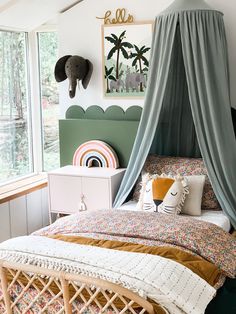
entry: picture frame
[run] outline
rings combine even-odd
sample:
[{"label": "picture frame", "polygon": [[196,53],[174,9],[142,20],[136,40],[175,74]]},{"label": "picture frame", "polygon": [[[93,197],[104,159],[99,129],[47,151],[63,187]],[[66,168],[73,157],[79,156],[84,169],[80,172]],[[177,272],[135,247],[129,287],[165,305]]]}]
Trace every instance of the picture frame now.
[{"label": "picture frame", "polygon": [[153,21],[147,21],[145,22],[136,23],[114,24],[102,25],[102,65],[104,97],[109,98],[120,98],[124,99],[137,98],[144,98],[147,84],[149,64],[153,29]]}]

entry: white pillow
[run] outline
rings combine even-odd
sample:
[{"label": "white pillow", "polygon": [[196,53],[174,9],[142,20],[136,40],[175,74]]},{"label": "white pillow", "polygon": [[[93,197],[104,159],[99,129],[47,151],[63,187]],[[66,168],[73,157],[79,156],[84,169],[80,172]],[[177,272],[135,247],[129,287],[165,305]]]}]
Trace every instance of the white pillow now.
[{"label": "white pillow", "polygon": [[186,176],[188,182],[189,192],[189,193],[186,197],[183,207],[181,211],[181,214],[185,214],[193,216],[200,216],[201,214],[201,209],[202,197],[205,180],[205,175],[193,175],[191,176]]}]

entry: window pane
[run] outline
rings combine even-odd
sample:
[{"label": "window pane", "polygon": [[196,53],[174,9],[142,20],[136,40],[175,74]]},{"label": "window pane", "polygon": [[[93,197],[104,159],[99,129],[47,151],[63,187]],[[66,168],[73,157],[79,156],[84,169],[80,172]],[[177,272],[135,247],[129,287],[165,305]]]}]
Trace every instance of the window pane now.
[{"label": "window pane", "polygon": [[57,84],[54,77],[54,68],[57,60],[58,54],[58,40],[57,33],[53,32],[40,32],[38,34],[40,67],[41,96],[42,119],[43,133],[43,165],[44,171],[48,171],[54,168],[59,167],[59,145],[58,126],[59,108],[58,93]]},{"label": "window pane", "polygon": [[26,47],[27,43],[27,38],[25,33],[21,32],[14,32],[0,31],[0,183],[8,181],[33,172],[31,145],[31,137],[28,95],[28,87],[27,68],[26,57],[27,51]]}]

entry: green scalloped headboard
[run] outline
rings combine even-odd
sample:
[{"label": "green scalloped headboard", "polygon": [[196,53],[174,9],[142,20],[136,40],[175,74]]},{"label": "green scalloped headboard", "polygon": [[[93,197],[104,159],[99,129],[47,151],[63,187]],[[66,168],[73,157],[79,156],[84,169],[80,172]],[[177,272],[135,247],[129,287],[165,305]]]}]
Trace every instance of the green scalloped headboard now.
[{"label": "green scalloped headboard", "polygon": [[133,106],[124,111],[121,107],[115,106],[108,107],[104,112],[100,106],[90,106],[85,112],[81,106],[70,106],[66,113],[66,118],[59,120],[60,159],[61,166],[69,165],[72,164],[73,155],[78,146],[87,141],[92,140],[101,140],[112,146],[117,153],[121,167],[127,167],[127,166],[132,149],[141,115],[142,108],[137,106]]}]

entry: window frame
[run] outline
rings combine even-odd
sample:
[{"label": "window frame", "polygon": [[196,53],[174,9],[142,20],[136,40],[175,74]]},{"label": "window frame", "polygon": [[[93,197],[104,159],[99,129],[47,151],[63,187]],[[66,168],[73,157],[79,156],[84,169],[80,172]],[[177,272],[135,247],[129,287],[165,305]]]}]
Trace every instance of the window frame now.
[{"label": "window frame", "polygon": [[30,73],[29,52],[29,32],[23,29],[10,28],[10,27],[7,28],[3,26],[0,26],[0,31],[4,32],[17,33],[24,33],[25,35],[25,50],[24,54],[25,54],[26,71],[26,76],[25,81],[26,85],[26,89],[27,113],[27,129],[29,137],[29,147],[28,151],[29,155],[29,162],[31,163],[30,168],[31,168],[31,172],[26,174],[20,175],[14,178],[10,178],[4,182],[0,182],[0,188],[4,186],[32,176],[35,175],[35,165],[33,161],[34,159],[33,133],[33,129],[32,124],[33,124],[32,113],[31,92],[31,80]]},{"label": "window frame", "polygon": [[31,101],[35,103],[35,105],[32,105],[33,136],[34,158],[35,170],[36,174],[42,173],[44,168],[43,163],[43,119],[41,103],[41,90],[40,67],[39,50],[38,33],[43,32],[58,32],[57,25],[51,24],[45,24],[29,32],[29,44],[30,58],[29,58],[31,74]]},{"label": "window frame", "polygon": [[26,56],[27,76],[26,80],[27,88],[27,103],[28,107],[27,109],[29,117],[28,118],[28,128],[30,131],[30,147],[29,151],[31,154],[30,159],[32,171],[31,173],[23,175],[13,179],[9,178],[7,181],[0,183],[0,188],[11,184],[12,183],[19,181],[19,183],[25,179],[36,176],[40,176],[44,173],[43,168],[43,129],[41,101],[40,73],[39,54],[38,37],[38,33],[43,32],[58,32],[57,25],[51,24],[45,24],[35,29],[30,31],[25,29],[19,29],[8,27],[0,26],[0,31],[19,32],[24,32],[26,36]]}]

